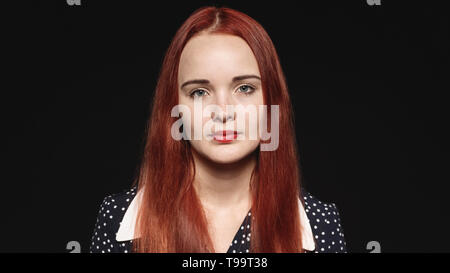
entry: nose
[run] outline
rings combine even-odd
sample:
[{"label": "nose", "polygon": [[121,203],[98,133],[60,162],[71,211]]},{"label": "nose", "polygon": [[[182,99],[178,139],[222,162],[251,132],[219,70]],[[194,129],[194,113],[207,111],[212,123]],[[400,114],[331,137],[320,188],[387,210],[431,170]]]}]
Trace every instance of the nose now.
[{"label": "nose", "polygon": [[220,113],[211,112],[211,118],[214,122],[218,121],[219,122],[226,123],[228,120],[233,121],[236,119],[236,112],[232,109],[233,110],[226,112],[222,110],[218,112]]},{"label": "nose", "polygon": [[[217,113],[211,112],[211,119],[216,122],[217,121],[224,123],[225,123],[229,120],[234,121],[236,118],[236,114],[234,108],[234,104],[232,96],[228,90],[224,89],[223,90],[219,90],[216,94],[216,98],[215,103],[219,106],[217,110],[217,107],[215,112],[219,112]],[[228,109],[227,110],[227,105],[229,105]]]}]

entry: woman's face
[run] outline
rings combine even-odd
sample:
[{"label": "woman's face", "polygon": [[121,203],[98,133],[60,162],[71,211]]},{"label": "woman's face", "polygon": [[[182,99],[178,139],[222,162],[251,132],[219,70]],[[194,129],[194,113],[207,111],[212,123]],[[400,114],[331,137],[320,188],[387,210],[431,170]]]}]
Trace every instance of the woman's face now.
[{"label": "woman's face", "polygon": [[[259,105],[263,105],[263,97],[260,73],[256,59],[252,51],[246,42],[238,36],[218,34],[200,34],[190,39],[183,50],[180,59],[178,74],[178,84],[179,104],[187,106],[190,110],[191,115],[183,115],[182,119],[184,130],[190,126],[191,136],[189,140],[192,147],[200,155],[216,163],[232,163],[244,158],[254,151],[258,146],[260,141],[259,130]],[[257,117],[253,118],[241,108],[235,108],[236,113],[227,110],[226,105],[249,107],[256,109]],[[203,116],[195,116],[194,101],[199,102],[201,100],[201,110],[214,110],[214,113],[205,112]],[[194,137],[194,116],[201,127],[202,132],[200,141]],[[237,131],[239,138],[235,139],[233,135],[223,136],[223,131],[229,130]],[[203,135],[208,122],[212,134],[209,138]],[[256,136],[249,137],[250,128],[257,128]],[[245,126],[237,122],[238,117],[245,119]]]}]

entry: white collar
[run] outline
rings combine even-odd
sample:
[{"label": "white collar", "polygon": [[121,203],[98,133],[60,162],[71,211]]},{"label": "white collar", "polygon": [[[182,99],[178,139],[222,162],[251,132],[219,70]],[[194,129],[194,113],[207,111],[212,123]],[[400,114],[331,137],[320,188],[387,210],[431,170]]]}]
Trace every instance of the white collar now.
[{"label": "white collar", "polygon": [[[136,220],[139,203],[140,204],[142,196],[142,191],[138,191],[136,195],[133,199],[126,212],[121,223],[118,231],[116,234],[116,239],[118,242],[132,240],[136,238],[134,235],[134,227]],[[300,221],[302,228],[302,237],[303,249],[310,251],[312,251],[315,249],[315,245],[311,228],[310,223],[303,206],[299,197],[298,203],[299,207]]]}]

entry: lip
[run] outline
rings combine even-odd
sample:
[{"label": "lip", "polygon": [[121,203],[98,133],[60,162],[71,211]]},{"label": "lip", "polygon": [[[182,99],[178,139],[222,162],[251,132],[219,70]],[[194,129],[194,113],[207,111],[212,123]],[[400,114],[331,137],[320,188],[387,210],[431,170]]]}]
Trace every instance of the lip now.
[{"label": "lip", "polygon": [[212,135],[214,140],[221,143],[228,143],[233,141],[238,138],[237,137],[240,132],[228,130],[224,131],[218,131],[216,132]]}]

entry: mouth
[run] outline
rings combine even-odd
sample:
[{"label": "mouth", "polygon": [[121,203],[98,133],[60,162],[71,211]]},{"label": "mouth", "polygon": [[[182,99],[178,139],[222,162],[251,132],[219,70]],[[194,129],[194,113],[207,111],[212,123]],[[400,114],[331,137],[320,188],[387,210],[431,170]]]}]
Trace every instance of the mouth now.
[{"label": "mouth", "polygon": [[226,131],[220,131],[216,132],[212,135],[214,140],[221,143],[228,143],[233,141],[238,138],[237,137],[237,136],[242,133],[235,131],[228,130]]}]

